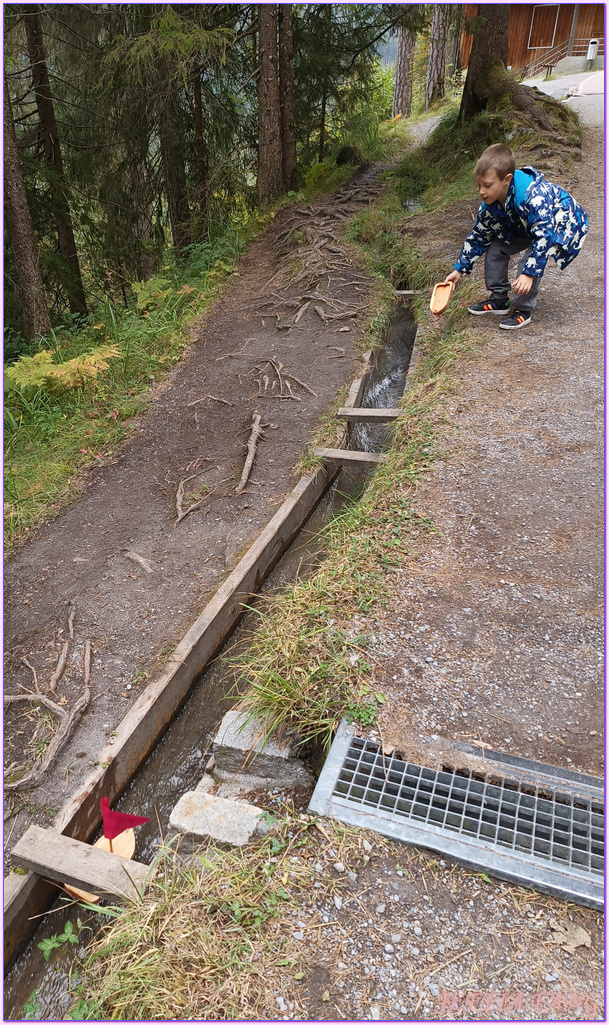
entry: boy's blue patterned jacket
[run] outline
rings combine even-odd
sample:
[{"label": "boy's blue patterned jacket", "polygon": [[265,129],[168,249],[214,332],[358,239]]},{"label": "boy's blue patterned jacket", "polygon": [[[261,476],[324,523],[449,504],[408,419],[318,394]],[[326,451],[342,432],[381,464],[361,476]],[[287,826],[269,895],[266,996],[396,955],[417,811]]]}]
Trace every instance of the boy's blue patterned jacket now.
[{"label": "boy's blue patterned jacket", "polygon": [[523,273],[532,277],[540,277],[544,272],[548,258],[552,256],[561,269],[567,267],[579,253],[588,229],[588,218],[586,212],[567,191],[545,179],[542,174],[530,166],[516,171],[510,184],[504,209],[498,202],[487,205],[483,202],[480,207],[474,228],[465,241],[454,268],[462,273],[470,273],[473,263],[484,254],[494,239],[510,242],[517,236],[527,236],[531,241],[532,250],[523,268]]}]

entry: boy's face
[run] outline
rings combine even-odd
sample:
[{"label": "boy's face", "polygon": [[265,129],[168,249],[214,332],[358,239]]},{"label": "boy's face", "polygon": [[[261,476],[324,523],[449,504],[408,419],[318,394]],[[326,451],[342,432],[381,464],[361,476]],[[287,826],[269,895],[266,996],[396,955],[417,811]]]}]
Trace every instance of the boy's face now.
[{"label": "boy's face", "polygon": [[479,194],[484,203],[488,205],[498,201],[504,204],[513,176],[510,172],[504,179],[500,178],[496,170],[493,169],[481,177],[477,178],[477,185]]}]

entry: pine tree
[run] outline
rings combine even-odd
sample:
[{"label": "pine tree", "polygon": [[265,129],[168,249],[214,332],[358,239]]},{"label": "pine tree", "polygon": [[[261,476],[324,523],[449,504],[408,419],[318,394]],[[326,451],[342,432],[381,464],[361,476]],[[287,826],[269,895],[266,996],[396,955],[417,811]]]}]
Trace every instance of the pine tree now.
[{"label": "pine tree", "polygon": [[258,4],[259,37],[259,59],[260,69],[258,77],[259,133],[258,193],[261,207],[266,207],[281,195],[283,190],[283,162],[281,140],[281,120],[278,73],[277,14],[277,4]]},{"label": "pine tree", "polygon": [[292,21],[292,4],[278,4],[279,32],[279,76],[283,185],[285,191],[295,191],[298,187],[294,102],[294,74],[293,63],[294,51]]},{"label": "pine tree", "polygon": [[467,120],[485,108],[488,95],[488,85],[487,76],[490,69],[497,61],[505,66],[507,59],[510,4],[486,4],[479,6],[479,23],[475,32],[460,108],[460,116]]},{"label": "pine tree", "polygon": [[425,111],[434,100],[443,98],[445,94],[445,72],[451,13],[450,4],[434,4],[430,40],[430,48],[425,89]]},{"label": "pine tree", "polygon": [[33,338],[49,333],[50,323],[45,292],[40,271],[37,248],[23,181],[8,85],[5,71],[4,76],[4,194],[11,241],[16,262],[19,281],[19,290],[27,338]]},{"label": "pine tree", "polygon": [[392,111],[392,118],[400,114],[407,119],[411,113],[415,41],[415,33],[401,25],[399,29]]},{"label": "pine tree", "polygon": [[51,182],[60,252],[69,268],[67,291],[71,313],[87,315],[87,309],[65,180],[62,154],[46,60],[41,21],[41,7],[36,4],[22,4],[28,51],[40,123],[40,130],[46,162],[54,173]]}]

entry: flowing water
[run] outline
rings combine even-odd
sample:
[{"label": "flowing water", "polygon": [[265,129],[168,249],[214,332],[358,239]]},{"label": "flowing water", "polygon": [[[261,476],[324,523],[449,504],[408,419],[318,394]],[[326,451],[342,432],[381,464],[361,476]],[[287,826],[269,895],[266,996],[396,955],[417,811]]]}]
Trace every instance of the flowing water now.
[{"label": "flowing water", "polygon": [[[194,788],[201,778],[219,722],[235,700],[229,696],[235,684],[235,671],[222,659],[245,649],[258,620],[257,612],[246,613],[218,657],[195,682],[189,698],[117,803],[118,810],[150,817],[150,821],[137,829],[136,860],[150,864],[168,826],[170,813],[182,794]],[[44,917],[33,938],[8,972],[5,987],[4,1020],[20,1020],[29,1009],[28,1018],[47,1021],[63,1021],[70,1004],[70,976],[75,962],[83,957],[86,945],[106,919],[60,897]],[[324,556],[323,526],[347,503],[356,500],[365,486],[366,472],[345,468],[265,582],[261,594],[275,595],[298,578],[312,574]],[[399,307],[387,327],[385,346],[378,350],[362,399],[363,407],[396,407],[403,392],[416,329],[410,311]],[[388,441],[392,425],[357,425],[351,431],[350,448],[378,452]],[[77,945],[67,941],[52,951],[47,962],[38,944],[64,933],[66,923],[71,923],[76,933],[78,918],[84,923]]]}]

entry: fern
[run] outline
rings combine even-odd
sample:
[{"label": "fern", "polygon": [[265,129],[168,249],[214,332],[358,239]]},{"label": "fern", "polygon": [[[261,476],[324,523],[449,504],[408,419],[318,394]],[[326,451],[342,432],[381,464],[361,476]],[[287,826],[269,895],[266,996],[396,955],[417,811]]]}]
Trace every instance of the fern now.
[{"label": "fern", "polygon": [[108,368],[110,360],[121,356],[120,350],[115,346],[108,345],[99,347],[91,352],[86,352],[62,363],[56,364],[53,359],[54,353],[50,350],[43,350],[32,356],[22,356],[13,364],[5,369],[5,382],[20,390],[31,388],[48,390],[53,392],[84,387],[93,381]]}]

